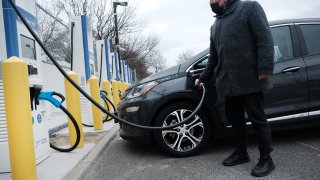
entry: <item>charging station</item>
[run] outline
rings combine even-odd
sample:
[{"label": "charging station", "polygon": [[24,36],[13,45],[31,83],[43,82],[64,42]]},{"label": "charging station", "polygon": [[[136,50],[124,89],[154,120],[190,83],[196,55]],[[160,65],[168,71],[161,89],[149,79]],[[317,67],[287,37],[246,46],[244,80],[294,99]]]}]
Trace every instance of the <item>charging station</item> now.
[{"label": "charging station", "polygon": [[117,51],[116,53],[115,51],[113,54],[113,64],[112,62],[113,66],[112,65],[113,72],[113,79],[117,81],[120,81],[119,65],[119,64]]},{"label": "charging station", "polygon": [[132,73],[130,68],[129,67],[128,65],[127,67],[127,71],[128,83],[131,84],[132,82],[132,78],[131,77]]},{"label": "charging station", "polygon": [[128,81],[127,80],[126,74],[127,75],[126,69],[126,65],[124,60],[121,60],[121,66],[122,70],[121,68],[122,74],[122,81],[124,82]]},{"label": "charging station", "polygon": [[112,61],[112,59],[110,49],[110,41],[107,39],[103,39],[105,40],[100,40],[96,41],[96,45],[97,49],[96,50],[97,54],[98,70],[98,76],[100,83],[99,85],[101,86],[102,81],[107,80],[110,82],[112,79],[111,70],[111,66],[110,61]]},{"label": "charging station", "polygon": [[[73,48],[72,53],[73,51],[72,65],[71,69],[78,74],[79,78],[80,87],[86,90],[87,93],[90,94],[90,86],[89,81],[90,77],[95,75],[95,68],[94,53],[92,33],[91,24],[89,19],[85,15],[70,18],[70,26],[73,32],[72,35],[73,43]],[[83,122],[87,124],[92,124],[92,112],[91,103],[85,98],[81,94],[81,110]],[[73,37],[78,37],[74,39]]]},{"label": "charging station", "polygon": [[123,81],[127,83],[131,83],[130,76],[130,70],[129,66],[125,63],[125,60],[122,60],[123,64]]},{"label": "charging station", "polygon": [[[29,74],[31,110],[32,118],[33,130],[34,142],[36,157],[36,162],[37,164],[41,162],[49,156],[50,147],[49,144],[49,135],[46,115],[45,104],[39,102],[36,98],[39,94],[43,86],[42,64],[41,57],[40,46],[37,44],[32,36],[20,20],[10,5],[8,0],[2,0],[0,11],[0,60],[1,62],[13,56],[17,56],[27,62],[28,66],[28,72]],[[0,143],[0,172],[10,172],[10,161],[8,141],[6,122],[6,117],[3,96],[2,71],[1,69],[0,90]],[[22,0],[16,0],[15,2],[34,30],[39,34],[38,20],[36,14],[36,4],[35,0],[26,1]]]}]

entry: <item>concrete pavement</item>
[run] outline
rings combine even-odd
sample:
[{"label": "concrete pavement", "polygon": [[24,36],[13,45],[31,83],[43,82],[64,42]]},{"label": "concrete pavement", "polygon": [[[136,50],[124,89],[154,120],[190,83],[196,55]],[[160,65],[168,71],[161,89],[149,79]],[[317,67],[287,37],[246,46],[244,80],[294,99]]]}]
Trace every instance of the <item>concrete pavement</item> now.
[{"label": "concrete pavement", "polygon": [[[233,150],[233,146],[232,139],[229,138],[213,142],[199,154],[191,157],[183,158],[175,158],[169,157],[160,152],[152,145],[143,145],[129,142],[117,137],[108,147],[94,164],[85,176],[80,179],[89,180],[102,180],[106,179],[119,180],[123,180],[127,179],[134,180],[191,180],[195,179],[200,180],[209,180],[213,179],[217,180],[234,179],[257,179],[250,175],[252,169],[257,163],[259,156],[257,145],[254,140],[254,137],[250,137],[249,153],[252,162],[232,167],[225,167],[220,164]],[[305,129],[286,131],[273,133],[274,151],[272,154],[276,165],[276,170],[270,175],[264,178],[258,179],[270,179],[285,180],[289,179],[298,180],[313,180],[320,179],[320,128],[315,128],[311,129]]]},{"label": "concrete pavement", "polygon": [[[89,168],[93,161],[97,159],[101,154],[105,148],[113,139],[117,135],[119,128],[119,124],[114,124],[113,120],[104,124],[104,129],[99,131],[95,131],[91,128],[86,127],[83,129],[85,134],[91,137],[85,137],[85,145],[83,148],[77,149],[69,153],[63,153],[51,150],[49,157],[39,164],[37,166],[37,176],[39,180],[49,180],[72,179],[77,179],[84,175],[84,174]],[[64,143],[65,139],[68,139],[68,136],[63,134],[69,133],[67,128],[57,133],[57,134],[62,136],[59,144],[60,146],[69,143]],[[10,173],[4,173],[0,175],[0,180],[8,180],[12,179]]]}]

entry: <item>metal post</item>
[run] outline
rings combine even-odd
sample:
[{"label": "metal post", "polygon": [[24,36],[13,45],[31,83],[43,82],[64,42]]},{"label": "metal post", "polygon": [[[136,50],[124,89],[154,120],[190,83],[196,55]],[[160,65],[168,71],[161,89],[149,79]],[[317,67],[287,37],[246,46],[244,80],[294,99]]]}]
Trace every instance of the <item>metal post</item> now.
[{"label": "metal post", "polygon": [[115,41],[116,47],[118,58],[119,68],[120,80],[122,80],[121,62],[120,53],[119,36],[118,27],[117,12],[117,6],[120,4],[117,2],[113,2],[114,17],[115,29]]},{"label": "metal post", "polygon": [[116,48],[118,56],[119,67],[120,71],[119,70],[120,77],[120,81],[122,81],[122,76],[121,61],[120,50],[119,35],[118,28],[117,11],[117,7],[118,5],[122,6],[126,6],[129,4],[126,2],[113,2],[114,17],[115,29],[115,40]]}]

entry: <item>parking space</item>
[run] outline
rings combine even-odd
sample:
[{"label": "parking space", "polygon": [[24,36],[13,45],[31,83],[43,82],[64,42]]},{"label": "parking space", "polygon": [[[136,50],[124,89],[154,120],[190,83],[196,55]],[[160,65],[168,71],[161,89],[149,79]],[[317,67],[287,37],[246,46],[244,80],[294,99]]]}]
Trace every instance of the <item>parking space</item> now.
[{"label": "parking space", "polygon": [[[251,170],[257,162],[259,155],[254,137],[249,137],[249,152],[251,159],[250,163],[240,165],[232,167],[225,167],[220,164],[233,150],[232,139],[229,138],[217,141],[214,141],[198,154],[194,156],[185,158],[175,158],[169,157],[158,151],[154,146],[138,144],[129,142],[117,137],[109,146],[98,160],[92,167],[83,179],[118,179],[116,180],[129,179],[145,180],[158,179],[162,180],[181,179],[185,180],[192,179],[257,179],[250,176]],[[261,179],[302,179],[306,180],[311,179],[320,179],[320,128],[308,128],[310,129],[293,130],[273,133],[274,152],[272,154],[276,165],[276,169],[271,175]]]}]

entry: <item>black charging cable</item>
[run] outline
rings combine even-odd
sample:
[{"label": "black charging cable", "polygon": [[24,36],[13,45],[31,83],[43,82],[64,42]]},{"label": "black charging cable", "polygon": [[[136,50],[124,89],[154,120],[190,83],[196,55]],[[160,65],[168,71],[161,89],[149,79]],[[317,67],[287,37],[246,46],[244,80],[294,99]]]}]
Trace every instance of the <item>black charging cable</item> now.
[{"label": "black charging cable", "polygon": [[[40,100],[44,100],[48,101],[54,105],[55,107],[59,108],[68,116],[72,123],[76,131],[76,140],[74,144],[71,147],[67,148],[61,148],[57,146],[50,142],[50,147],[58,151],[63,152],[70,152],[77,148],[80,142],[80,129],[74,117],[73,116],[62,104],[64,102],[65,98],[63,95],[53,91],[49,92],[41,92],[38,97],[37,99]],[[57,96],[62,99],[59,101],[52,96]]]},{"label": "black charging cable", "polygon": [[203,91],[201,99],[198,105],[192,113],[191,115],[190,115],[184,120],[178,123],[168,126],[157,127],[149,126],[145,126],[129,122],[124,119],[121,118],[108,111],[98,102],[97,102],[88,94],[75,82],[71,79],[59,64],[54,58],[30,26],[27,22],[23,15],[21,14],[13,0],[9,0],[10,3],[13,8],[23,23],[40,46],[47,55],[52,62],[57,68],[60,72],[77,90],[92,103],[97,107],[103,112],[107,114],[114,119],[126,125],[141,129],[148,130],[167,130],[175,128],[184,124],[190,121],[197,114],[201,107],[203,103],[205,95],[206,90],[203,84],[201,84]]},{"label": "black charging cable", "polygon": [[[112,106],[113,112],[116,112],[116,109],[112,101],[110,99],[109,100],[107,96],[108,94],[106,91],[102,90],[100,91],[100,95],[106,105],[107,108],[110,113],[110,109],[109,104]],[[104,121],[105,122],[112,120],[113,118],[111,117],[107,114],[106,113],[106,117]]]},{"label": "black charging cable", "polygon": [[[110,109],[109,104],[110,104],[112,106],[114,113],[116,110],[114,104],[112,103],[110,99],[107,98],[107,92],[103,90],[100,91],[100,96],[102,100],[103,100],[106,105],[108,111],[110,111]],[[107,113],[106,116],[106,117],[103,121],[103,123],[105,123],[112,120],[114,118],[110,117]],[[93,125],[82,123],[83,126],[88,127],[94,127]],[[108,101],[109,103],[108,105]]]}]

